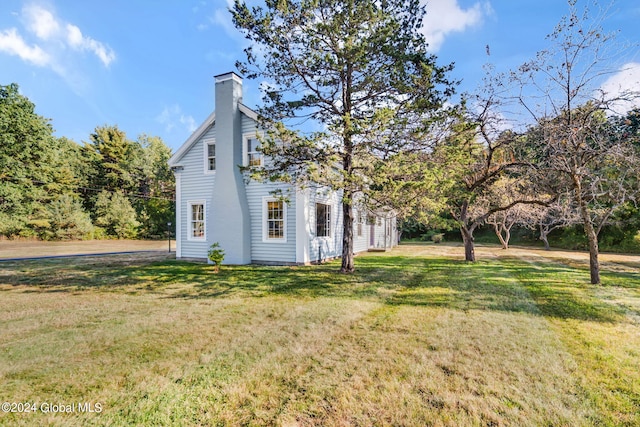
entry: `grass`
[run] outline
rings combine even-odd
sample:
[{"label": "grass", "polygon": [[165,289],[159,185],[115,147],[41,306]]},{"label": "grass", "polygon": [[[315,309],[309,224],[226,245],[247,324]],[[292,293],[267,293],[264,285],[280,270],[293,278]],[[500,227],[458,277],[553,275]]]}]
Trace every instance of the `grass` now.
[{"label": "grass", "polygon": [[604,263],[603,286],[588,285],[588,270],[580,261],[540,252],[478,250],[480,261],[471,265],[460,260],[460,248],[442,245],[403,246],[392,252],[358,256],[354,275],[336,275],[337,263],[307,267],[236,266],[211,275],[206,265],[180,262],[153,255],[0,263],[0,401],[68,404],[76,402],[101,403],[101,413],[0,413],[0,425],[315,425],[319,426],[372,425],[610,425],[640,425],[640,276],[635,259]]}]

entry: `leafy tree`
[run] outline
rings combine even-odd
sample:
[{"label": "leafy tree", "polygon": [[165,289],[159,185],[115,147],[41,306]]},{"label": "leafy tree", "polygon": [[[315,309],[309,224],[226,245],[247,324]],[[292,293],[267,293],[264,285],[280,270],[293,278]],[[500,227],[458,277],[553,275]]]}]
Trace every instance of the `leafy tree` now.
[{"label": "leafy tree", "polygon": [[82,205],[78,199],[69,194],[63,194],[58,198],[51,202],[47,207],[47,214],[49,225],[43,232],[43,237],[47,239],[51,238],[64,240],[81,239],[91,236],[94,227],[91,221],[89,214],[83,210]]},{"label": "leafy tree", "polygon": [[60,190],[54,180],[56,163],[52,157],[56,143],[49,120],[35,113],[35,105],[27,98],[19,93],[19,88],[16,83],[0,87],[0,234],[7,236],[27,233],[36,226],[45,224],[39,215],[47,204]]},{"label": "leafy tree", "polygon": [[[533,181],[529,176],[535,172],[527,159],[523,157],[522,138],[514,132],[501,130],[504,126],[503,118],[493,110],[501,105],[495,98],[495,89],[490,80],[482,95],[475,98],[476,102],[465,112],[464,116],[452,124],[449,134],[442,143],[437,144],[420,165],[426,170],[439,170],[435,181],[427,180],[430,184],[429,189],[422,197],[439,200],[444,208],[454,220],[462,235],[466,261],[475,261],[475,231],[489,219],[520,205],[544,205],[552,199],[543,192],[533,188],[528,184]],[[499,187],[508,184],[509,197],[504,196],[505,190]]]},{"label": "leafy tree", "polygon": [[[314,183],[342,193],[343,219],[341,272],[354,271],[353,242],[353,205],[358,200],[366,200],[378,159],[405,149],[407,129],[430,124],[430,120],[438,120],[445,100],[453,93],[453,84],[445,77],[451,66],[437,66],[435,57],[427,53],[427,45],[419,31],[425,11],[418,0],[388,0],[377,2],[346,0],[266,0],[265,7],[249,7],[242,1],[236,0],[232,9],[233,21],[253,45],[246,49],[247,61],[238,65],[239,70],[250,78],[262,77],[266,82],[262,85],[264,106],[260,111],[263,127],[269,131],[262,144],[263,153],[274,160],[253,173],[257,178],[290,182],[301,188]],[[318,132],[302,132],[293,128],[298,122],[310,119]],[[416,117],[421,119],[416,123],[409,120]]]},{"label": "leafy tree", "polygon": [[[173,218],[173,196],[175,189],[174,179],[167,162],[171,154],[170,150],[159,137],[141,135],[137,141],[128,140],[125,132],[114,126],[103,126],[96,128],[90,138],[91,142],[85,145],[84,153],[91,170],[85,196],[85,205],[93,214],[94,219],[98,221],[98,190],[104,190],[108,192],[118,192],[128,198],[128,202],[135,210],[138,232],[143,237],[158,237],[166,231],[166,223]],[[108,233],[113,233],[112,227]]]},{"label": "leafy tree", "polygon": [[145,237],[154,237],[162,235],[165,231],[167,222],[171,222],[174,217],[174,208],[175,178],[168,165],[168,160],[171,156],[171,151],[159,137],[145,135],[141,135],[136,142],[142,151],[140,157],[138,193],[141,197],[136,200],[136,208],[140,224],[140,234]]},{"label": "leafy tree", "polygon": [[[138,147],[135,143],[127,138],[126,133],[115,126],[98,126],[90,136],[90,142],[85,145],[85,155],[90,164],[90,187],[113,191],[119,190],[126,193],[136,192],[137,187],[137,174],[136,167],[141,163],[135,158],[140,155]],[[93,192],[88,195],[90,199],[89,206],[92,209],[97,195]]]},{"label": "leafy tree", "polygon": [[115,236],[119,238],[135,238],[137,235],[137,227],[140,225],[136,219],[136,214],[135,210],[127,198],[120,191],[110,192],[105,190],[99,193],[96,203],[96,217],[95,224],[105,229],[108,235]]}]

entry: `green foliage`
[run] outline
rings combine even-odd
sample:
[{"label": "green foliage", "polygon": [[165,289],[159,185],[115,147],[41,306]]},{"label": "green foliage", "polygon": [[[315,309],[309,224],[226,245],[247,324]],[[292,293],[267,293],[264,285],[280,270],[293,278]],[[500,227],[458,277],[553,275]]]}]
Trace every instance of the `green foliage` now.
[{"label": "green foliage", "polygon": [[[142,135],[138,141],[130,141],[124,132],[113,126],[97,127],[90,137],[90,143],[81,146],[66,138],[54,138],[49,120],[35,114],[35,105],[20,94],[16,83],[0,87],[0,237],[29,237],[47,239],[81,239],[95,237],[164,237],[167,222],[173,218],[174,177],[167,163],[172,151],[159,138]],[[92,216],[97,227],[91,225]]]},{"label": "green foliage", "polygon": [[121,192],[117,191],[113,193],[106,191],[102,191],[98,196],[96,203],[96,217],[95,224],[105,229],[108,235],[114,236],[120,238],[135,238],[137,235],[137,227],[140,225],[136,219],[136,213],[130,202]]},{"label": "green foliage", "polygon": [[442,233],[436,233],[431,236],[431,238],[432,242],[437,244],[438,243],[442,243],[444,240],[444,234]]},{"label": "green foliage", "polygon": [[45,239],[70,240],[73,239],[85,239],[93,236],[94,227],[91,222],[89,214],[84,211],[80,201],[70,195],[64,194],[47,206],[49,225],[46,229],[42,231],[41,237]]},{"label": "green foliage", "polygon": [[57,165],[52,156],[51,146],[55,146],[55,139],[52,134],[52,128],[48,120],[36,114],[34,104],[19,93],[17,83],[6,86],[0,86],[0,213],[8,222],[0,227],[5,236],[19,235],[25,233],[33,216],[60,190],[54,186],[53,174]]},{"label": "green foliage", "polygon": [[423,223],[419,221],[414,218],[407,218],[407,219],[400,221],[398,227],[400,232],[403,239],[413,239],[418,238],[427,232],[429,229],[428,225]]},{"label": "green foliage", "polygon": [[140,167],[139,192],[144,197],[137,199],[135,208],[138,213],[138,219],[141,224],[139,233],[143,237],[162,237],[166,231],[166,224],[173,221],[175,216],[173,197],[175,190],[174,176],[168,165],[168,161],[171,156],[171,151],[160,138],[146,135],[141,135],[136,143],[140,146],[141,161]]},{"label": "green foliage", "polygon": [[218,242],[214,242],[210,247],[208,251],[208,258],[214,266],[214,271],[218,272],[223,261],[225,256],[225,252],[220,246]]},{"label": "green foliage", "polygon": [[[237,64],[240,71],[250,78],[262,78],[267,83],[262,85],[264,105],[260,110],[263,129],[270,129],[262,142],[262,152],[273,161],[251,172],[256,178],[289,182],[301,187],[314,183],[342,191],[344,204],[342,272],[353,272],[353,216],[351,206],[358,200],[369,201],[380,158],[386,154],[404,151],[408,143],[417,144],[421,139],[410,137],[415,129],[427,127],[443,118],[444,103],[453,92],[454,84],[445,77],[453,66],[437,66],[435,56],[429,54],[424,37],[420,32],[425,11],[418,1],[394,0],[379,2],[336,0],[308,1],[266,1],[266,7],[249,7],[242,1],[236,0],[232,9],[233,21],[251,43],[246,50],[247,62]],[[313,119],[322,131],[305,135],[294,128],[301,117]],[[261,51],[260,55],[255,54],[254,48]]]},{"label": "green foliage", "polygon": [[[84,150],[91,167],[90,180],[91,187],[113,192],[120,191],[130,195],[129,200],[135,211],[138,225],[136,235],[145,238],[157,238],[164,237],[167,222],[172,221],[174,214],[173,195],[175,191],[174,176],[167,164],[172,152],[159,137],[141,135],[137,141],[132,141],[116,126],[97,127],[91,137],[91,143],[85,145]],[[93,212],[94,217],[97,221],[97,194],[89,191],[85,198],[85,206]],[[113,234],[108,227],[106,233]]]}]

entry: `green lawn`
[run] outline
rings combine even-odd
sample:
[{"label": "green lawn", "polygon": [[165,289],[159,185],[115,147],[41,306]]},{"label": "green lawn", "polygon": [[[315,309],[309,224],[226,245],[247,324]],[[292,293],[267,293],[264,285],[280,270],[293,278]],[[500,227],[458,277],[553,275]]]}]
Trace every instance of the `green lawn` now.
[{"label": "green lawn", "polygon": [[[0,425],[314,425],[321,426],[416,425],[496,425],[640,426],[640,274],[634,261],[626,264],[605,263],[602,286],[589,285],[587,267],[575,261],[524,255],[515,250],[484,256],[474,265],[461,261],[460,247],[453,258],[441,245],[405,246],[388,253],[367,254],[356,258],[357,273],[347,276],[337,274],[338,263],[306,267],[226,266],[219,275],[211,274],[206,265],[180,262],[153,255],[0,263],[0,402],[35,402],[36,413],[0,413]],[[73,413],[44,413],[42,408],[75,404]],[[78,403],[100,405],[102,412],[81,412]]]}]

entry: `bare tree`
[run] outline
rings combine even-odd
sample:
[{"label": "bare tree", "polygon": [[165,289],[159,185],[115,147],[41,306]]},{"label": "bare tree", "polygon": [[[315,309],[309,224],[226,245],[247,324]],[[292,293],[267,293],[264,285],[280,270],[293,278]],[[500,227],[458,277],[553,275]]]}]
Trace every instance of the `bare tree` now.
[{"label": "bare tree", "polygon": [[[492,226],[496,235],[501,243],[503,249],[508,249],[511,236],[511,231],[514,226],[519,225],[530,228],[537,218],[539,210],[546,209],[543,206],[531,203],[518,203],[509,209],[497,211],[487,218],[486,223]],[[527,182],[523,182],[523,178],[505,177],[493,184],[489,197],[494,200],[493,204],[507,206],[518,200],[533,200],[533,196],[520,193],[520,188],[528,188]]]},{"label": "bare tree", "polygon": [[549,234],[555,230],[575,225],[580,223],[580,217],[578,211],[573,203],[573,197],[570,193],[559,197],[549,206],[536,208],[533,217],[535,223],[531,223],[539,230],[539,239],[543,241],[546,250],[550,250],[550,245],[548,239]]},{"label": "bare tree", "polygon": [[637,181],[632,179],[638,168],[637,153],[633,146],[614,136],[607,119],[607,113],[622,101],[628,101],[638,96],[638,92],[622,91],[611,94],[597,88],[604,77],[619,70],[610,68],[621,52],[615,49],[613,35],[603,33],[600,25],[604,14],[593,20],[589,18],[587,8],[581,13],[576,6],[576,0],[569,0],[570,13],[561,19],[554,32],[548,36],[552,48],[538,53],[535,59],[522,65],[517,72],[512,72],[512,78],[521,88],[515,99],[532,115],[536,123],[531,141],[536,147],[538,164],[554,175],[557,192],[571,192],[589,243],[591,284],[600,284],[600,271],[598,259],[598,235],[606,221],[617,208],[635,194]]}]

